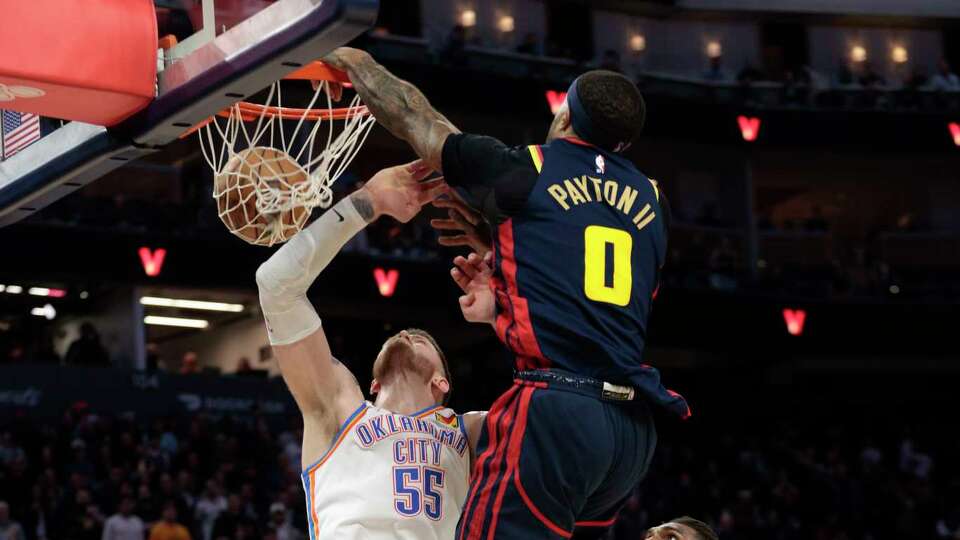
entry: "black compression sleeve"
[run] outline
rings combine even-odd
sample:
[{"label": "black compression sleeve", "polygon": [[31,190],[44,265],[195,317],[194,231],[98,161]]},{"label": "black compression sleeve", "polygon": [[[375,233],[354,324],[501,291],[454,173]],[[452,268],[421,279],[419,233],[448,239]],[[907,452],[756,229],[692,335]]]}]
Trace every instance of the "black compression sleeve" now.
[{"label": "black compression sleeve", "polygon": [[526,147],[508,147],[495,138],[468,134],[452,134],[445,140],[442,155],[443,173],[448,184],[458,189],[467,201],[494,223],[498,223],[521,212],[539,176]]}]

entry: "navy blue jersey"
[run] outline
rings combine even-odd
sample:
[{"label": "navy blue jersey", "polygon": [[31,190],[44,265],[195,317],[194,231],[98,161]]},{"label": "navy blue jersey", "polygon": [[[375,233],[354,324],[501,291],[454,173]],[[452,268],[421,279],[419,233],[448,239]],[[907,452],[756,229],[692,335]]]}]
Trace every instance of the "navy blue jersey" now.
[{"label": "navy blue jersey", "polygon": [[495,272],[492,284],[497,300],[496,334],[515,353],[517,370],[557,368],[608,382],[634,385],[650,401],[687,417],[690,411],[682,397],[662,386],[657,370],[644,363],[643,356],[651,307],[658,285],[667,245],[666,204],[656,183],[642,174],[628,159],[573,138],[555,140],[544,146],[508,148],[492,138],[453,134],[444,146],[443,167],[447,182],[461,190],[494,224]]}]

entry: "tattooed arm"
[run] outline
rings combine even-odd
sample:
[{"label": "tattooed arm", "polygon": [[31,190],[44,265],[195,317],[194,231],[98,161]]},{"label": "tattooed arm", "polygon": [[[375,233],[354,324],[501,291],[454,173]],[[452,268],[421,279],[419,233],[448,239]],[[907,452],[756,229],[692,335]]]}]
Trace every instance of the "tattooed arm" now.
[{"label": "tattooed arm", "polygon": [[441,170],[443,145],[448,135],[461,132],[448,119],[432,107],[422,92],[410,83],[394,76],[364,51],[343,47],[337,49],[324,58],[324,62],[347,72],[355,89],[380,124],[394,135],[410,144],[416,153],[434,170]]}]

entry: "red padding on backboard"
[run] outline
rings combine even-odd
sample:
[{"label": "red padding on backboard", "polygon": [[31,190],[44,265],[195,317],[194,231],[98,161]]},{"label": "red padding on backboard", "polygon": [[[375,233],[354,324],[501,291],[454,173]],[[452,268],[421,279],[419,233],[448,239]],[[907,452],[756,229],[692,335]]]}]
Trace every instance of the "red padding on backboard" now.
[{"label": "red padding on backboard", "polygon": [[3,2],[4,29],[0,34],[0,86],[0,108],[107,126],[114,125],[145,107],[155,97],[157,50],[157,22],[152,0],[16,0]]}]

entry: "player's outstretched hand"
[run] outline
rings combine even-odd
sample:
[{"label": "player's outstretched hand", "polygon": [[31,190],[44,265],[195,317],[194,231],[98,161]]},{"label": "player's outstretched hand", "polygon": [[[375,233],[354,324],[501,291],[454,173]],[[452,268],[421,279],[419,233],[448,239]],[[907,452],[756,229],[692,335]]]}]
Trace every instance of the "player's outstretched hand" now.
[{"label": "player's outstretched hand", "polygon": [[432,219],[429,224],[438,231],[454,231],[455,234],[440,235],[437,242],[441,245],[451,247],[466,246],[482,257],[491,251],[490,234],[489,227],[480,214],[469,207],[460,197],[454,189],[448,188],[444,192],[444,196],[433,201],[434,207],[447,209],[448,219]]},{"label": "player's outstretched hand", "polygon": [[464,318],[469,322],[493,324],[495,320],[495,297],[490,285],[490,280],[492,276],[492,268],[493,254],[489,251],[482,257],[476,253],[472,253],[467,257],[458,256],[453,260],[454,266],[451,270],[451,276],[465,294],[458,299]]},{"label": "player's outstretched hand", "polygon": [[361,188],[367,192],[372,202],[374,218],[384,215],[388,215],[404,223],[416,216],[424,205],[429,203],[446,190],[442,177],[426,180],[433,172],[424,162],[418,160],[407,164],[383,169],[375,175]]}]

